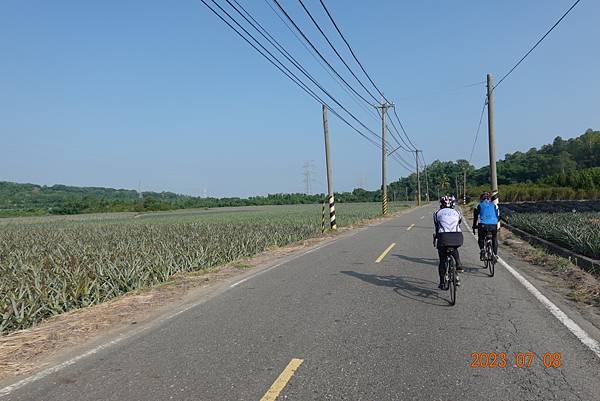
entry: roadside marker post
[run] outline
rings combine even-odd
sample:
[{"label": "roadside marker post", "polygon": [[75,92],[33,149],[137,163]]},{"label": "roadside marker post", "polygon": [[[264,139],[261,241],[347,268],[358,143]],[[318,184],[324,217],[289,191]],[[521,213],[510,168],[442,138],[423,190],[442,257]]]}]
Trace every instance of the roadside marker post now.
[{"label": "roadside marker post", "polygon": [[325,229],[325,203],[323,200],[322,205],[322,211],[321,228],[321,233],[324,233]]}]

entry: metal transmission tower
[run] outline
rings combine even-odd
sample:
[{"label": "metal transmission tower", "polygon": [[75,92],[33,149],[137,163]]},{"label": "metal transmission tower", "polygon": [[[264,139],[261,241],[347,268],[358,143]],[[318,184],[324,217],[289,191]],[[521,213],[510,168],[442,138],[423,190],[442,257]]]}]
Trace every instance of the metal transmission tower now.
[{"label": "metal transmission tower", "polygon": [[315,180],[314,175],[315,177],[314,166],[314,161],[306,161],[303,165],[303,181],[305,190],[305,194],[310,195],[312,192],[312,187]]}]

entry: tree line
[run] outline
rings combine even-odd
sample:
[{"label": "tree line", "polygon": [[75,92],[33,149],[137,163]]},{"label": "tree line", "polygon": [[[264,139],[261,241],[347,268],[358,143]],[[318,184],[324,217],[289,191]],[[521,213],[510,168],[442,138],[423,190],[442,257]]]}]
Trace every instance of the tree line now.
[{"label": "tree line", "polygon": [[[46,186],[8,182],[0,182],[0,216],[8,216],[132,211],[136,212],[194,208],[201,208],[318,203],[324,200],[325,194],[280,193],[245,198],[233,197],[220,198],[210,197],[197,197],[167,192],[138,192],[133,190],[98,187],[80,187],[60,185]],[[502,199],[509,200],[581,199],[600,198],[600,132],[588,129],[583,135],[567,140],[557,136],[552,143],[523,152],[519,151],[505,155],[504,159],[497,162],[498,180]],[[489,188],[489,165],[477,169],[465,159],[455,161],[435,161],[421,171],[422,199],[426,198],[427,188],[432,199],[444,194],[462,195],[463,172],[466,172],[468,195],[475,196],[481,191]],[[417,177],[414,173],[390,183],[388,191],[390,200],[414,200],[417,193]],[[357,188],[350,192],[336,193],[336,202],[366,202],[381,201],[382,191]]]}]

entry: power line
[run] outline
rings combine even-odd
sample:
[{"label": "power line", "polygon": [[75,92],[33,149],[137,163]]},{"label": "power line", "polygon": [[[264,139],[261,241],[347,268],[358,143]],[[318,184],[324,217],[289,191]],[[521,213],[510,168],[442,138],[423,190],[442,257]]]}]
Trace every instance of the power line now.
[{"label": "power line", "polygon": [[[391,103],[377,86],[360,61],[348,41],[345,37],[323,0],[320,0],[321,5],[340,36],[355,60],[365,75],[377,91],[386,102]],[[318,25],[311,16],[311,18],[328,42],[337,55],[341,59],[352,74],[359,82],[364,87],[358,78],[354,74],[350,68],[345,62],[331,43],[325,34],[323,33]],[[394,114],[404,134],[414,149],[417,149],[410,139],[397,113],[396,108],[393,108]],[[393,128],[406,146],[410,147],[402,137],[392,120],[391,120]],[[309,16],[310,14],[303,5]],[[400,144],[392,133],[395,140]],[[477,85],[481,83],[477,83],[472,85]],[[302,0],[298,1],[302,4]]]},{"label": "power line", "polygon": [[[316,101],[321,104],[327,105],[327,103],[321,98],[282,63],[245,29],[239,25],[231,15],[224,10],[213,0],[210,0],[218,7],[243,30],[249,36],[274,59],[270,58],[249,40],[237,29],[228,21],[222,16],[204,0],[199,0],[204,4],[218,17],[235,32],[255,50],[265,58],[286,76]],[[380,149],[382,149],[377,142],[370,138],[350,123],[338,113],[336,111],[332,111],[334,115],[341,119],[345,124],[349,126],[355,131]],[[371,131],[374,135],[378,137],[378,135]],[[280,65],[275,62],[276,60]]]},{"label": "power line", "polygon": [[384,95],[382,91],[378,88],[362,64],[357,57],[355,53],[343,34],[323,1],[324,0],[319,0],[322,6],[338,33],[343,40],[355,60],[365,75],[369,80],[373,86],[383,98],[387,103],[391,103]]},{"label": "power line", "polygon": [[476,145],[481,127],[484,114],[487,103],[487,99],[484,99],[483,107],[482,108],[476,133],[471,152],[469,158],[469,165],[471,162],[472,158]]},{"label": "power line", "polygon": [[278,0],[273,0],[279,9],[300,34],[303,38],[317,54],[326,64],[348,87],[353,92],[364,101],[371,106],[371,103],[363,96],[354,89],[337,71],[327,60],[304,33],[281,5]]},{"label": "power line", "polygon": [[365,106],[361,99],[349,90],[337,76],[331,72],[331,71],[315,53],[298,34],[295,29],[291,26],[287,20],[283,18],[279,12],[275,9],[270,0],[263,0],[266,4],[306,50],[311,56],[323,69],[352,99],[355,103],[374,118],[379,121],[379,117],[373,108]]},{"label": "power line", "polygon": [[[267,49],[250,33],[242,26],[236,20],[214,0],[210,0],[214,4],[261,48],[261,50],[220,14],[204,0],[200,0],[203,4],[255,50],[272,64],[289,79],[301,88],[305,92],[320,104],[325,105],[331,109],[332,113],[352,129],[379,149],[382,147],[371,138],[366,135],[333,109],[318,95],[310,88],[295,74],[291,71],[276,57]],[[381,139],[376,133],[368,128],[331,95],[315,81],[312,82],[323,91],[339,106],[355,120],[366,129],[378,138]],[[405,168],[398,159],[394,159]],[[250,23],[254,29],[258,29]]]},{"label": "power line", "polygon": [[417,148],[411,140],[406,131],[397,113],[396,108],[394,108],[393,111],[396,118],[406,138],[413,148],[415,151]]},{"label": "power line", "polygon": [[[332,95],[309,74],[306,71],[287,51],[283,51],[281,50],[251,22],[228,0],[225,1],[239,14],[258,32],[304,75],[342,109],[354,120],[365,129],[378,138],[380,138],[380,136],[368,127],[348,110]],[[214,0],[210,0],[224,13],[239,27],[276,61],[288,72],[292,75],[305,86],[307,86],[276,57],[267,49],[234,18]],[[319,101],[322,105],[325,102],[319,97]]]},{"label": "power line", "polygon": [[499,86],[533,51],[550,33],[571,11],[581,0],[576,0],[572,5],[556,22],[535,44],[507,73],[497,82],[492,89],[493,90]]},{"label": "power line", "polygon": [[378,99],[369,91],[363,83],[356,75],[341,55],[325,33],[320,26],[308,9],[302,0],[298,0],[305,12],[306,12],[310,19],[329,45],[334,52],[340,60],[365,91],[373,98],[376,103],[378,103]]},{"label": "power line", "polygon": [[[408,152],[413,152],[413,150],[407,148],[411,147],[410,146],[405,140],[400,133],[393,120],[387,115],[388,119],[394,130],[396,134],[395,136],[394,133],[390,131],[392,135],[392,136],[399,146],[394,150],[389,153],[392,153],[396,151],[396,150],[401,149]],[[398,139],[399,137],[400,139],[404,145],[405,146],[402,145]]]},{"label": "power line", "polygon": [[409,96],[404,96],[397,99],[399,100],[407,100],[423,98],[429,98],[433,95],[439,95],[449,93],[457,92],[462,90],[479,86],[486,84],[486,81],[475,82],[471,83],[444,89],[429,91],[422,92],[417,95]]}]

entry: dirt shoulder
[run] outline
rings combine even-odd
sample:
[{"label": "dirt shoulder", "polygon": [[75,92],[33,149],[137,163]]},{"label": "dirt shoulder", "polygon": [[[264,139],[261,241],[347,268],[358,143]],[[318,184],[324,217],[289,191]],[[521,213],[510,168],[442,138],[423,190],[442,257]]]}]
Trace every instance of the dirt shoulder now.
[{"label": "dirt shoulder", "polygon": [[[322,244],[350,235],[358,229],[382,223],[387,219],[379,218],[370,220],[283,247],[269,250],[253,257],[240,260],[209,270],[175,275],[168,281],[156,287],[135,291],[101,304],[71,311],[48,319],[34,327],[0,336],[0,383],[9,382],[65,360],[71,355],[81,354],[87,349],[115,337],[147,325],[202,299],[207,299],[225,290],[233,282],[250,276],[260,271],[284,262]],[[391,215],[396,216],[414,210],[414,208],[408,208]]]}]

